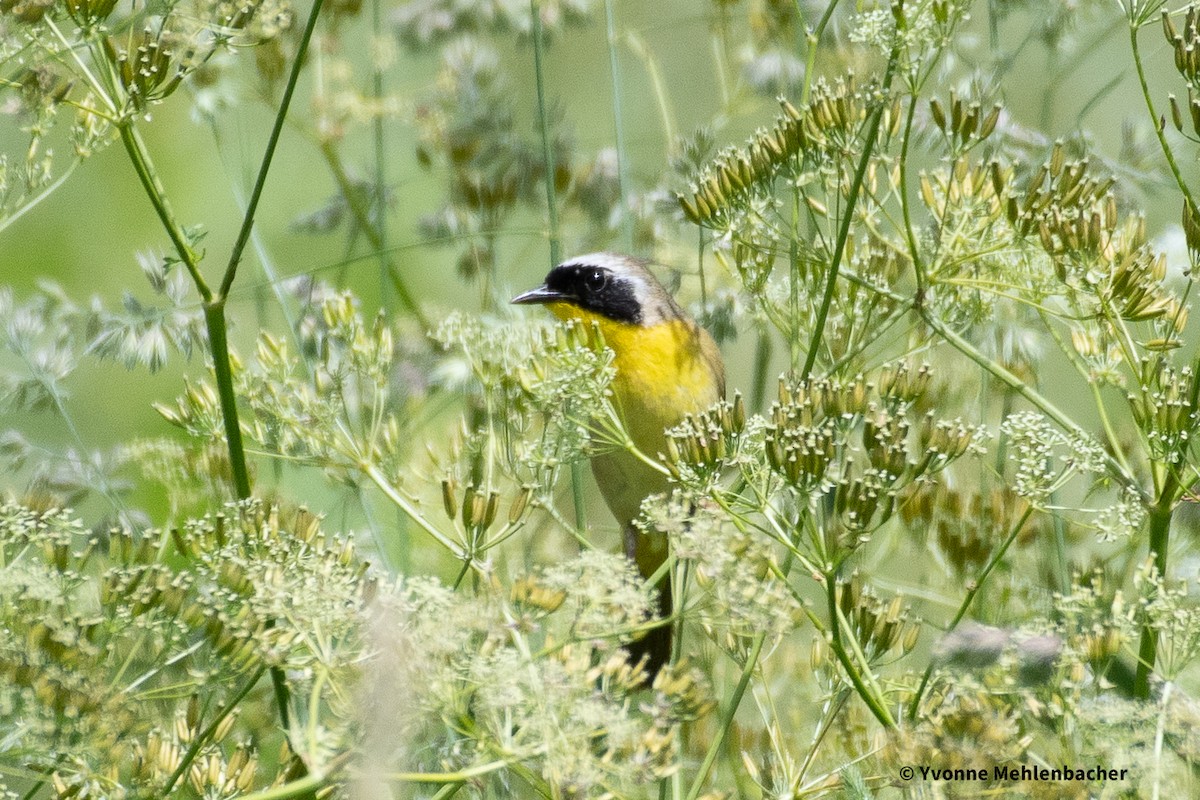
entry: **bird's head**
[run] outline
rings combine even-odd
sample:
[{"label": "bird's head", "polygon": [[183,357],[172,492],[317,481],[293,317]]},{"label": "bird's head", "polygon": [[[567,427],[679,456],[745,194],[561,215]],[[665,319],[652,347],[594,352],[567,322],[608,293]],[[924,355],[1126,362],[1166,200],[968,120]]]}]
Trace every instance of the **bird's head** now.
[{"label": "bird's head", "polygon": [[611,253],[595,253],[568,259],[552,269],[541,286],[518,295],[511,302],[515,304],[545,304],[560,319],[587,319],[590,314],[613,322],[649,327],[665,321],[679,319],[683,313],[642,261],[623,255]]}]

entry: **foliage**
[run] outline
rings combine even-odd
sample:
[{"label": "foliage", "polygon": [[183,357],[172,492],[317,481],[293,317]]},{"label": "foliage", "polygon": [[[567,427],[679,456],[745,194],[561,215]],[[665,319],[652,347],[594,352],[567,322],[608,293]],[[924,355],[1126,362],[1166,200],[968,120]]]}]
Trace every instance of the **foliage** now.
[{"label": "foliage", "polygon": [[[708,125],[677,139],[671,87],[643,30],[622,27],[631,4],[586,2],[274,2],[0,0],[0,111],[18,122],[0,138],[0,231],[35,208],[86,158],[119,140],[170,251],[137,257],[151,292],[83,303],[49,281],[25,297],[0,287],[2,459],[11,496],[0,512],[0,789],[9,797],[483,797],[1118,796],[1192,794],[1200,620],[1189,570],[1199,469],[1200,370],[1187,324],[1200,227],[1188,154],[1200,135],[1200,11],[1127,1],[1118,7],[1144,117],[1118,157],[1078,119],[1063,127],[1047,112],[1035,128],[1005,106],[1019,88],[1009,69],[1029,42],[1055,66],[1052,94],[1112,6],[922,0],[881,6],[715,0],[704,6],[717,82]],[[623,247],[677,266],[663,277],[722,343],[744,390],[667,430],[665,452],[638,452],[612,399],[613,357],[597,329],[521,318],[503,310],[517,254],[541,218],[549,253]],[[179,218],[143,133],[159,106],[185,98],[220,143],[224,125],[267,107],[275,119],[223,271],[210,266],[204,227]],[[349,260],[320,275],[281,275],[261,242],[247,255],[279,139],[299,132],[333,197],[293,222],[293,232],[345,235]],[[656,592],[615,549],[616,531],[587,491],[587,458],[623,448],[671,479],[672,493],[646,498],[639,527],[672,543],[666,572],[677,612],[659,620]],[[202,351],[208,360],[153,406],[176,431],[96,453],[70,402],[89,368],[157,372]],[[614,145],[577,133],[579,109],[555,101],[547,57],[598,37],[608,49]],[[644,69],[667,143],[636,170],[627,137],[649,135],[625,116],[634,58]],[[652,677],[621,648],[657,625],[674,625],[677,657]],[[1153,52],[1183,80],[1187,102],[1149,78],[1138,35],[1160,23],[1168,47]],[[996,773],[1014,765],[1126,769],[1121,780],[1033,780]],[[423,244],[455,312],[440,312],[400,236]],[[259,315],[239,313],[250,267],[262,277]],[[397,162],[427,177],[431,203],[391,175]],[[906,777],[902,768],[981,771],[959,780]],[[405,126],[410,150],[389,153],[383,123]],[[355,259],[375,261],[374,285],[344,269]],[[1177,226],[1156,218],[1157,201],[1183,210]],[[425,67],[430,86],[392,80]]]}]

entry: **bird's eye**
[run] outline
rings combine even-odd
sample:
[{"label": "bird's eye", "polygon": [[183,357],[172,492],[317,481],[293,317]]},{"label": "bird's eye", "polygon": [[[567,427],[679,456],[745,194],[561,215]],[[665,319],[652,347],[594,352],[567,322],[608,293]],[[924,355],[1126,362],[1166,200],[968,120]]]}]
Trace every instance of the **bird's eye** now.
[{"label": "bird's eye", "polygon": [[595,269],[586,273],[584,277],[584,283],[589,292],[596,293],[604,289],[608,281],[608,274],[605,270]]}]

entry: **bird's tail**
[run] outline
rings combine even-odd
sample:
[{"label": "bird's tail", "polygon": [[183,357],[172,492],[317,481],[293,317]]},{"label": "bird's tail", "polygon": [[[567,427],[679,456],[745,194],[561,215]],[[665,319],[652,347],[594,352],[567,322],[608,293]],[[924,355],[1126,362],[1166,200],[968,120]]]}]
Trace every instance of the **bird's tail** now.
[{"label": "bird's tail", "polygon": [[[663,666],[670,662],[672,650],[673,624],[665,623],[648,631],[645,635],[626,646],[630,664],[635,665],[645,659],[644,666],[651,682]],[[647,550],[657,549],[645,540],[662,534],[642,534],[629,524],[624,533],[626,555],[636,564],[643,578],[651,578],[665,558],[665,552],[656,557],[647,558]],[[662,578],[658,587],[658,617],[665,620],[671,617],[673,609],[673,601],[669,574]],[[665,535],[660,545],[665,551]]]}]

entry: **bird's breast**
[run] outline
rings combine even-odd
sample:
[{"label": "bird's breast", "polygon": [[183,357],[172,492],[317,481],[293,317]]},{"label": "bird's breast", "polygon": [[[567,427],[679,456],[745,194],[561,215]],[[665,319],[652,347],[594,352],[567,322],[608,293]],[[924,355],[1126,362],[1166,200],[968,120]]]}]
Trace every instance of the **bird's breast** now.
[{"label": "bird's breast", "polygon": [[614,355],[615,376],[612,385],[616,406],[634,443],[648,456],[654,457],[663,449],[664,429],[678,424],[686,414],[704,410],[724,397],[723,367],[715,345],[705,331],[689,320],[671,320],[649,326],[620,322],[565,304],[551,304],[551,310],[562,319],[580,319],[585,324],[596,324]]},{"label": "bird's breast", "polygon": [[[599,328],[614,356],[615,375],[612,384],[614,404],[635,446],[652,459],[666,450],[664,430],[679,424],[687,414],[702,411],[724,397],[724,371],[718,349],[708,333],[691,321],[673,320],[649,326],[619,322],[562,302],[549,305],[559,319],[576,319]],[[596,454],[591,462],[606,503],[622,527],[627,528],[638,513],[643,497],[668,490],[667,478],[626,450],[614,449]],[[641,565],[652,571],[656,556],[644,548],[634,555]]]}]

